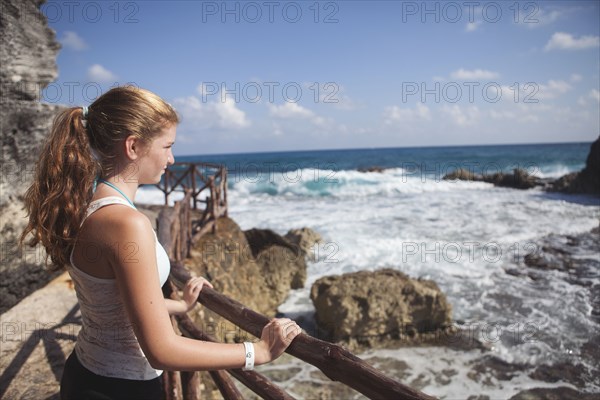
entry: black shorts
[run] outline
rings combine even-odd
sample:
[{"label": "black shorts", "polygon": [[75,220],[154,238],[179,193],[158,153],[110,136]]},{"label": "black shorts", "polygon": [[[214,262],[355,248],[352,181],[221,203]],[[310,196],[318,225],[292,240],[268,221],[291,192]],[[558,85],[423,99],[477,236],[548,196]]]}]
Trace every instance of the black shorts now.
[{"label": "black shorts", "polygon": [[163,400],[164,397],[160,377],[149,380],[133,380],[100,376],[88,370],[81,364],[76,355],[74,350],[66,361],[63,375],[61,381],[60,394],[61,400],[114,400],[118,399]]}]

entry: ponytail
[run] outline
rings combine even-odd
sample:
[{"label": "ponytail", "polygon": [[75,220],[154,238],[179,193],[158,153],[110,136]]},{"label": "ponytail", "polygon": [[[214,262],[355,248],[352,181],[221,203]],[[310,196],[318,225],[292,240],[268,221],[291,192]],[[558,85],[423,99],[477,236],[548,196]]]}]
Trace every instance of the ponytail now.
[{"label": "ponytail", "polygon": [[[173,108],[157,95],[145,89],[130,86],[114,87],[94,101],[89,108],[70,108],[63,111],[56,117],[37,164],[33,183],[26,193],[24,203],[30,219],[20,238],[20,248],[29,232],[34,236],[27,243],[33,247],[40,243],[45,247],[47,255],[45,265],[50,270],[61,269],[70,262],[70,254],[93,193],[95,176],[107,176],[114,172],[116,165],[115,161],[119,155],[118,145],[131,135],[149,144],[164,127],[179,123],[179,117]],[[47,265],[49,256],[53,265]]]},{"label": "ponytail", "polygon": [[[84,125],[82,108],[68,108],[59,113],[54,121],[52,129],[44,145],[36,167],[33,183],[26,192],[24,202],[30,221],[20,237],[19,246],[22,247],[27,234],[32,233],[33,237],[28,241],[28,245],[33,247],[40,243],[45,247],[47,255],[45,262],[46,268],[52,271],[62,269],[69,261],[70,253],[89,201],[93,195],[94,180],[100,169],[100,165],[92,154],[89,138]],[[49,256],[53,265],[47,264]]]}]

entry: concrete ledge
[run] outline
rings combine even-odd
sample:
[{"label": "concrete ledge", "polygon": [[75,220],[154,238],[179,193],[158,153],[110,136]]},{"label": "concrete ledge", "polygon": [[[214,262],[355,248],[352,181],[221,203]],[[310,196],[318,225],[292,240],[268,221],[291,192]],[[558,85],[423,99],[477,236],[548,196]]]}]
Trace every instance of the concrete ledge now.
[{"label": "concrete ledge", "polygon": [[80,329],[80,312],[70,276],[65,272],[41,289],[31,294],[5,313],[0,316],[0,399],[58,399],[59,385],[65,361],[75,345],[76,337]]}]

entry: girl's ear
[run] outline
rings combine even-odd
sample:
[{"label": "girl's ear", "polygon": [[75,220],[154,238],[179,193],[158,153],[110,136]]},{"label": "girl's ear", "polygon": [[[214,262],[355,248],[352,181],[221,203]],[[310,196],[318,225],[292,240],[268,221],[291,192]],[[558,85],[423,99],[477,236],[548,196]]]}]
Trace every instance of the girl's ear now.
[{"label": "girl's ear", "polygon": [[141,154],[141,143],[139,139],[132,135],[131,135],[126,138],[124,143],[125,147],[125,154],[128,158],[132,160],[136,160]]}]

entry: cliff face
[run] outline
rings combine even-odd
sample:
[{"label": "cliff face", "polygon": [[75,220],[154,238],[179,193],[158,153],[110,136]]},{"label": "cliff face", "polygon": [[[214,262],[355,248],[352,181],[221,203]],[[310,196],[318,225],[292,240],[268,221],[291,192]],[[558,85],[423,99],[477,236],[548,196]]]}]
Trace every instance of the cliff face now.
[{"label": "cliff face", "polygon": [[0,61],[2,65],[0,72],[0,82],[2,90],[0,104],[2,172],[0,206],[16,199],[26,190],[31,180],[31,173],[39,152],[39,147],[49,128],[57,106],[40,103],[41,92],[49,83],[57,78],[56,55],[61,46],[56,42],[54,33],[48,26],[44,16],[38,8],[45,1],[35,0],[2,0],[2,13],[0,13],[0,32],[2,43],[0,47]]},{"label": "cliff face", "polygon": [[51,276],[39,267],[45,256],[41,249],[28,249],[22,254],[17,251],[16,240],[25,225],[26,216],[22,208],[22,196],[30,184],[41,145],[50,128],[52,120],[59,107],[51,104],[41,104],[41,90],[57,77],[56,56],[60,46],[55,39],[55,33],[48,27],[45,17],[39,10],[42,0],[2,0],[0,16],[0,63],[2,67],[0,71],[0,141],[1,145],[0,202],[0,238],[2,245],[0,268],[0,312],[4,311],[26,295],[49,281]]}]

